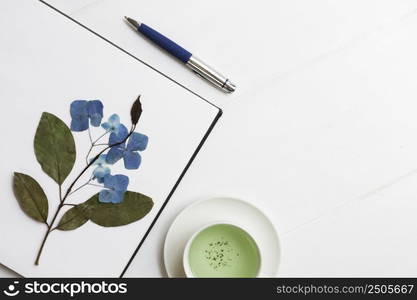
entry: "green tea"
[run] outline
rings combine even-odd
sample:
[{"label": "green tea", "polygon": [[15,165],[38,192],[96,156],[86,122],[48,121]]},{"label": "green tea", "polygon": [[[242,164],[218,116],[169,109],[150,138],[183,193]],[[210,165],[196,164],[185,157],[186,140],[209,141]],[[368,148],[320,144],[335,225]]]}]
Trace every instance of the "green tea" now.
[{"label": "green tea", "polygon": [[188,258],[191,271],[195,277],[256,277],[260,267],[260,256],[258,248],[254,240],[247,232],[236,226],[225,224],[217,224],[206,228],[196,235],[191,243]]}]

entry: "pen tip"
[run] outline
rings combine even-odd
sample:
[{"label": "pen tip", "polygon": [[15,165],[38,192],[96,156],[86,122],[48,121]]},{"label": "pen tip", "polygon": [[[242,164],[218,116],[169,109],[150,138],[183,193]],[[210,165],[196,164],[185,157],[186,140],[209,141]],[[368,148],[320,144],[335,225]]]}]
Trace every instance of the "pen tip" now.
[{"label": "pen tip", "polygon": [[124,19],[132,28],[137,29],[140,25],[140,23],[133,19],[129,17],[125,16],[124,15]]}]

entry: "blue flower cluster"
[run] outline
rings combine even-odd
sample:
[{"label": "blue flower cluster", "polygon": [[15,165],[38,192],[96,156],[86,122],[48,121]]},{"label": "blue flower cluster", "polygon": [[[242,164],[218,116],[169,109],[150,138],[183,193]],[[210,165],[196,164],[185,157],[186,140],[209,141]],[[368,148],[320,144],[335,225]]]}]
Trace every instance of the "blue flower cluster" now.
[{"label": "blue flower cluster", "polygon": [[107,175],[103,177],[104,185],[104,189],[99,194],[99,201],[105,203],[118,203],[122,202],[129,183],[129,178],[124,175]]},{"label": "blue flower cluster", "polygon": [[144,151],[148,143],[148,137],[143,134],[135,132],[131,133],[128,139],[129,132],[126,126],[120,122],[120,117],[116,114],[111,115],[107,122],[102,123],[103,115],[103,103],[99,100],[76,100],[71,103],[70,111],[71,115],[71,130],[79,132],[84,131],[89,129],[89,125],[96,127],[101,126],[105,131],[102,137],[109,134],[109,138],[107,144],[110,148],[106,154],[102,154],[93,162],[94,168],[92,178],[102,185],[104,189],[99,193],[99,201],[105,203],[118,203],[122,202],[129,183],[129,177],[120,174],[112,175],[109,166],[114,164],[123,158],[124,167],[129,170],[138,169],[141,163],[141,157],[138,151]]},{"label": "blue flower cluster", "polygon": [[72,117],[71,126],[71,130],[79,132],[89,129],[89,121],[92,126],[96,127],[100,126],[103,115],[103,103],[99,100],[85,101],[87,100],[76,100],[71,103],[70,109],[71,119]]}]

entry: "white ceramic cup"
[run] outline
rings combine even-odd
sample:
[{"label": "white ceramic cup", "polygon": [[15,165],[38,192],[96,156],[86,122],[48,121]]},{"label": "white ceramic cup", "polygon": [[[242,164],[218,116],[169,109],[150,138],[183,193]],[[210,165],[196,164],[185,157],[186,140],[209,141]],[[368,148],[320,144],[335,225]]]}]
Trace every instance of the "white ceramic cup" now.
[{"label": "white ceramic cup", "polygon": [[262,256],[257,242],[253,235],[246,229],[244,228],[240,225],[233,223],[221,221],[217,222],[210,223],[204,226],[195,232],[188,240],[184,249],[183,256],[183,266],[185,274],[187,278],[194,278],[189,261],[189,253],[191,245],[197,235],[205,229],[215,225],[229,225],[234,226],[240,229],[250,236],[254,242],[257,248],[259,255],[260,259],[258,271],[256,277],[263,277],[260,272],[262,268]]}]

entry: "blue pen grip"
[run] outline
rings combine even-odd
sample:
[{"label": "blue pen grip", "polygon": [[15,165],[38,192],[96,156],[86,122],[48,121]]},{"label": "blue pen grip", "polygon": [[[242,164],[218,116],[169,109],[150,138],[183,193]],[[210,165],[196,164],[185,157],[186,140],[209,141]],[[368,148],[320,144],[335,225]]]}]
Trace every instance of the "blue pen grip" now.
[{"label": "blue pen grip", "polygon": [[185,63],[189,60],[192,54],[171,40],[150,27],[143,23],[138,27],[138,31],[140,32],[156,44],[167,51],[180,60]]}]

